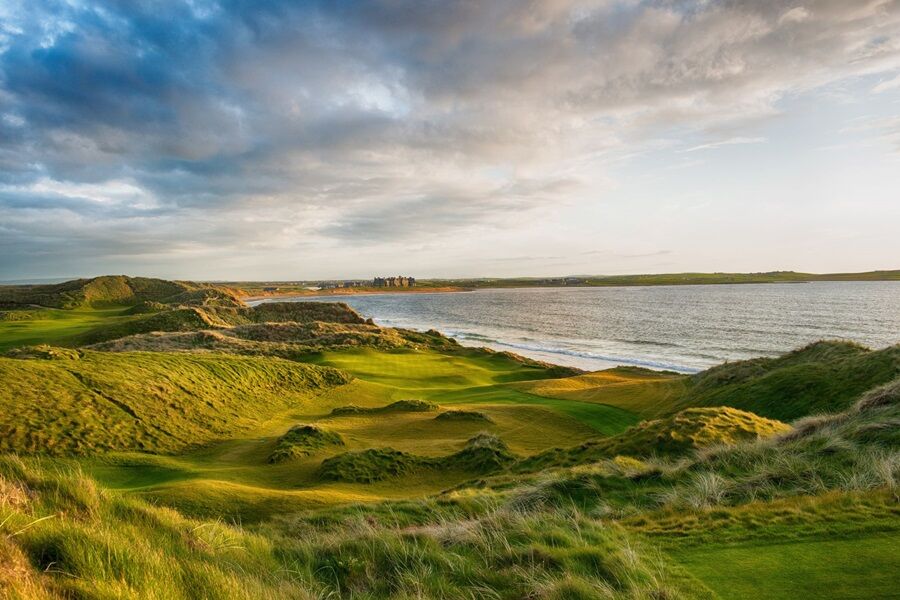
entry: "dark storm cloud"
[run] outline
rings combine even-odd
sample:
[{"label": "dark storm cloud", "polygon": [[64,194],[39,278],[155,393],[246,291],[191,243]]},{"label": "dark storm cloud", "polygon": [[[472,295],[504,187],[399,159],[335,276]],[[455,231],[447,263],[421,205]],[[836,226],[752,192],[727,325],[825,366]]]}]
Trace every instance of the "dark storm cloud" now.
[{"label": "dark storm cloud", "polygon": [[[714,140],[733,138],[734,123],[770,114],[781,95],[851,76],[898,67],[900,6],[896,0],[812,0],[798,3],[775,0],[674,1],[574,0],[463,2],[396,0],[361,2],[214,1],[148,2],[13,2],[0,9],[0,207],[7,252],[13,244],[20,262],[40,243],[42,257],[67,240],[69,251],[138,253],[155,244],[196,248],[246,244],[306,235],[371,241],[427,231],[428,235],[485,222],[499,226],[510,211],[519,215],[564,201],[581,175],[572,173],[582,155],[646,137],[659,128],[689,123]],[[41,235],[46,220],[55,218],[54,234]],[[106,236],[102,231],[126,229],[129,236]],[[259,210],[272,213],[260,232]],[[53,194],[42,193],[41,182],[53,182]],[[132,185],[132,199],[114,191]]]}]

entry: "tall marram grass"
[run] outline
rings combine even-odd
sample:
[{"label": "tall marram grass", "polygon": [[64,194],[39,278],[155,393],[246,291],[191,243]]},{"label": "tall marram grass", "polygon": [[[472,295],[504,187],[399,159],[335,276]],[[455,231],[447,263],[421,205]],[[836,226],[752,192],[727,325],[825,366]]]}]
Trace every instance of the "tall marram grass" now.
[{"label": "tall marram grass", "polygon": [[884,488],[900,500],[900,379],[863,394],[854,406],[842,413],[810,417],[799,420],[792,431],[778,438],[729,447],[719,447],[700,452],[694,461],[680,464],[669,470],[668,477],[676,482],[662,497],[663,504],[696,508],[763,500],[792,495],[814,495],[832,490],[861,491]]},{"label": "tall marram grass", "polygon": [[373,518],[367,509],[347,509],[343,517],[324,523],[309,519],[268,524],[252,533],[235,524],[187,519],[176,511],[151,505],[139,499],[102,490],[78,470],[56,470],[37,461],[3,455],[0,462],[0,587],[7,597],[26,600],[41,598],[342,598],[668,598],[693,597],[659,557],[635,542],[622,528],[589,517],[573,507],[559,507],[538,513],[482,504],[465,519],[451,513],[430,515],[419,525]]}]

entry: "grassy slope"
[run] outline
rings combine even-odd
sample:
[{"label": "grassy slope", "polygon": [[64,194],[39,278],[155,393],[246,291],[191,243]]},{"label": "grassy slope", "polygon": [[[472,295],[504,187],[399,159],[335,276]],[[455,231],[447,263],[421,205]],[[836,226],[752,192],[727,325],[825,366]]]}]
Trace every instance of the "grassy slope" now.
[{"label": "grassy slope", "polygon": [[632,368],[618,368],[574,377],[514,384],[515,389],[547,397],[613,406],[650,418],[666,415],[688,407],[729,406],[778,420],[789,421],[812,414],[841,411],[863,392],[900,376],[900,345],[874,351],[847,342],[819,342],[776,358],[761,358],[724,364],[692,376],[661,373]]},{"label": "grassy slope", "polygon": [[[292,352],[310,351],[310,345],[321,344],[371,345],[452,344],[448,339],[433,335],[383,330],[367,323],[345,303],[275,303],[256,307],[207,305],[201,304],[154,304],[148,311],[136,310],[142,306],[97,309],[93,308],[57,309],[19,309],[0,311],[0,352],[16,347],[46,343],[70,347],[107,343],[108,349],[118,350],[112,339],[125,349],[140,350],[165,350],[166,340],[158,337],[159,332],[193,332],[198,335],[209,330],[227,333],[249,353],[253,346],[263,346],[272,341],[289,341],[306,346]],[[187,340],[187,347],[180,347],[174,338],[168,345],[175,349],[190,349],[201,344],[197,339]],[[234,349],[223,343],[222,350],[227,351]]]},{"label": "grassy slope", "polygon": [[[794,436],[775,443],[749,444],[700,456],[690,462],[624,469],[607,462],[588,470],[566,470],[503,486],[461,490],[438,499],[333,509],[285,518],[243,530],[220,522],[197,522],[134,498],[104,493],[82,476],[10,459],[0,460],[1,522],[0,550],[7,566],[0,574],[24,598],[37,598],[45,590],[88,597],[305,597],[331,594],[364,597],[524,597],[548,598],[637,597],[695,598],[728,597],[789,597],[801,590],[811,597],[874,597],[892,593],[892,575],[898,567],[896,473],[877,466],[897,430],[884,426],[897,421],[900,382],[894,388],[871,395],[854,410],[800,427]],[[809,496],[812,481],[833,490],[818,496]],[[710,485],[711,472],[718,473],[722,482]]]},{"label": "grassy slope", "polygon": [[762,416],[788,421],[811,414],[837,412],[845,409],[863,392],[900,376],[900,345],[873,351],[851,343],[839,342],[820,342],[773,359],[763,358],[724,364],[694,376],[692,386],[681,406],[730,406],[754,412]]},{"label": "grassy slope", "polygon": [[0,304],[33,305],[67,309],[78,308],[101,308],[129,306],[145,301],[163,301],[167,298],[202,287],[196,284],[138,277],[134,278],[125,276],[103,276],[98,278],[74,280],[58,284],[44,285],[0,286]]},{"label": "grassy slope", "polygon": [[618,456],[634,457],[687,455],[701,449],[721,445],[731,445],[750,440],[764,439],[789,432],[791,427],[781,422],[760,417],[754,414],[727,407],[689,408],[664,418],[644,421],[617,435],[588,441],[576,447],[556,448],[524,459],[515,466],[516,471],[536,471],[553,467],[587,464]]},{"label": "grassy slope", "polygon": [[139,450],[168,453],[245,431],[276,412],[311,401],[316,392],[347,380],[337,371],[270,358],[154,353],[98,353],[88,351],[75,360],[53,360],[0,358],[0,420],[0,448],[6,451],[86,454],[112,450]]}]

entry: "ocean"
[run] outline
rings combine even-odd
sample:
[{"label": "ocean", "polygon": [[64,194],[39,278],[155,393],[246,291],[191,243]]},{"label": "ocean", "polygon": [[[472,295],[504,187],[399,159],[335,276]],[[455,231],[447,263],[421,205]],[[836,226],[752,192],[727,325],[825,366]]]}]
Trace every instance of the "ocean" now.
[{"label": "ocean", "polygon": [[851,340],[877,349],[900,342],[900,282],[816,282],[797,284],[752,284],[643,287],[486,289],[472,292],[363,295],[334,297],[277,298],[272,301],[342,301],[381,325],[421,330],[436,329],[466,345],[485,346],[559,364],[594,370],[620,365],[632,365],[691,373],[725,361],[776,355],[821,339]]}]

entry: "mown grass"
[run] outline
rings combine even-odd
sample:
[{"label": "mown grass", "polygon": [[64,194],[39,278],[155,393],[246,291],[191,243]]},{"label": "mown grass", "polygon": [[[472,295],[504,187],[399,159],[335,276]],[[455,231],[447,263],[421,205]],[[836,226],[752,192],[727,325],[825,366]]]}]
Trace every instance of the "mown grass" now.
[{"label": "mown grass", "polygon": [[[69,310],[50,309],[19,311],[21,310],[6,311],[7,318],[0,319],[0,352],[20,346],[43,344],[51,344],[64,345],[97,328],[115,324],[126,323],[134,318],[124,314],[127,309],[117,308],[113,309],[91,309]],[[20,314],[25,314],[28,318],[20,319],[15,317]]]},{"label": "mown grass", "polygon": [[713,545],[705,548],[694,548],[674,553],[672,557],[692,574],[700,579],[724,600],[742,600],[748,598],[759,598],[792,600],[798,598],[886,598],[897,597],[897,573],[900,569],[900,534],[876,535],[846,539],[824,539],[782,543],[753,543],[728,546]]},{"label": "mown grass", "polygon": [[616,368],[565,378],[517,383],[511,386],[518,390],[540,396],[611,406],[630,412],[644,418],[652,418],[672,413],[673,407],[679,406],[689,387],[690,380],[688,376],[678,374],[631,367],[618,367]]}]

